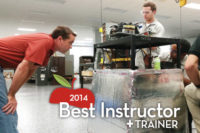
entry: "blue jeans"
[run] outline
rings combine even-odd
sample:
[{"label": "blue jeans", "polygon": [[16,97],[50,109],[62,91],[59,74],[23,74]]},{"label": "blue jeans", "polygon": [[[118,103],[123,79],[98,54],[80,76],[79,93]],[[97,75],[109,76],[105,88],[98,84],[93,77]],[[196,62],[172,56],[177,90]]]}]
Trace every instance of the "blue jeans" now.
[{"label": "blue jeans", "polygon": [[17,112],[13,113],[15,114],[10,114],[8,115],[3,112],[2,111],[2,107],[7,104],[8,101],[7,96],[7,90],[4,77],[3,76],[3,70],[0,66],[0,133],[18,133],[17,127],[17,123],[18,119]]}]

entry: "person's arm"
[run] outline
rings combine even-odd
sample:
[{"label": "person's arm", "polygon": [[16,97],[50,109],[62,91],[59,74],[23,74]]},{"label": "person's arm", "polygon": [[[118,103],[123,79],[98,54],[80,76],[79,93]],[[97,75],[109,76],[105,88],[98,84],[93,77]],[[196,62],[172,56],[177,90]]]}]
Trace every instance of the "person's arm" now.
[{"label": "person's arm", "polygon": [[198,62],[199,60],[197,56],[192,54],[190,54],[187,59],[185,65],[185,69],[187,74],[191,81],[192,82],[197,86],[200,85],[200,77],[198,67]]},{"label": "person's arm", "polygon": [[[154,31],[152,32],[153,36],[151,37],[163,37],[165,31],[163,26],[160,24],[161,25],[158,24],[156,25],[154,25]],[[152,52],[153,51],[156,51],[159,47],[151,47]]]},{"label": "person's arm", "polygon": [[184,77],[183,78],[184,86],[186,86],[190,84],[191,82],[188,78]]},{"label": "person's arm", "polygon": [[37,66],[33,64],[35,63],[25,60],[23,60],[18,66],[14,75],[13,80],[9,89],[8,96],[8,103],[2,108],[3,112],[5,112],[7,114],[12,113],[12,115],[15,111],[17,106],[17,102],[15,96],[16,93],[20,88],[30,77],[36,69],[37,67]]}]

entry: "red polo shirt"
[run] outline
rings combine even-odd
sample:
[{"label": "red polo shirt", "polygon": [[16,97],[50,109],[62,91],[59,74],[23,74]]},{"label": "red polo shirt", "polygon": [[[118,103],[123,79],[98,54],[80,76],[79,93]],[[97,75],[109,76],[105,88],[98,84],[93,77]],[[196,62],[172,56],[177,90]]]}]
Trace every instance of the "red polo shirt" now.
[{"label": "red polo shirt", "polygon": [[3,68],[16,68],[19,63],[24,59],[25,59],[32,62],[37,64],[43,66],[47,65],[49,58],[53,53],[54,51],[54,46],[53,39],[49,34],[41,33],[37,33],[33,34],[30,34],[14,36],[3,38],[0,39],[0,66]]}]

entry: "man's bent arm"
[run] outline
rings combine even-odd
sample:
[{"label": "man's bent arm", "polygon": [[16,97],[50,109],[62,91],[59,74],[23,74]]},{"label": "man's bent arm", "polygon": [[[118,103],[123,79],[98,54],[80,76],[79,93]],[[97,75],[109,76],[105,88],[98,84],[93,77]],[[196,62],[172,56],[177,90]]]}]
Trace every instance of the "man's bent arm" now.
[{"label": "man's bent arm", "polygon": [[17,107],[17,101],[15,97],[16,92],[20,89],[20,88],[28,79],[33,73],[36,70],[37,66],[33,65],[35,64],[31,62],[26,60],[23,60],[18,66],[14,75],[13,80],[10,87],[8,94],[8,103],[2,108],[3,112],[7,113],[5,114],[10,114],[11,112],[13,115]]},{"label": "man's bent arm", "polygon": [[190,54],[187,59],[185,65],[185,69],[188,76],[192,82],[196,85],[200,85],[200,77],[198,67],[198,62],[199,60],[197,56],[195,55]]},{"label": "man's bent arm", "polygon": [[16,93],[20,88],[29,78],[33,73],[36,69],[38,67],[33,64],[35,63],[25,60],[23,60],[18,66],[14,75],[13,80],[10,87],[8,94],[10,96],[15,96]]}]

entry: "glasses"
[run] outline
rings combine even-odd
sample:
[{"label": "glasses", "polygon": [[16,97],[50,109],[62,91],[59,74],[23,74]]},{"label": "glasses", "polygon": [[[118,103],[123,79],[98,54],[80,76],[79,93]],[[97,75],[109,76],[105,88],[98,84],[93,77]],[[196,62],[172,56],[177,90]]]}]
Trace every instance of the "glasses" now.
[{"label": "glasses", "polygon": [[143,11],[142,9],[141,14],[145,15],[143,14],[149,14],[153,12],[151,11]]}]

